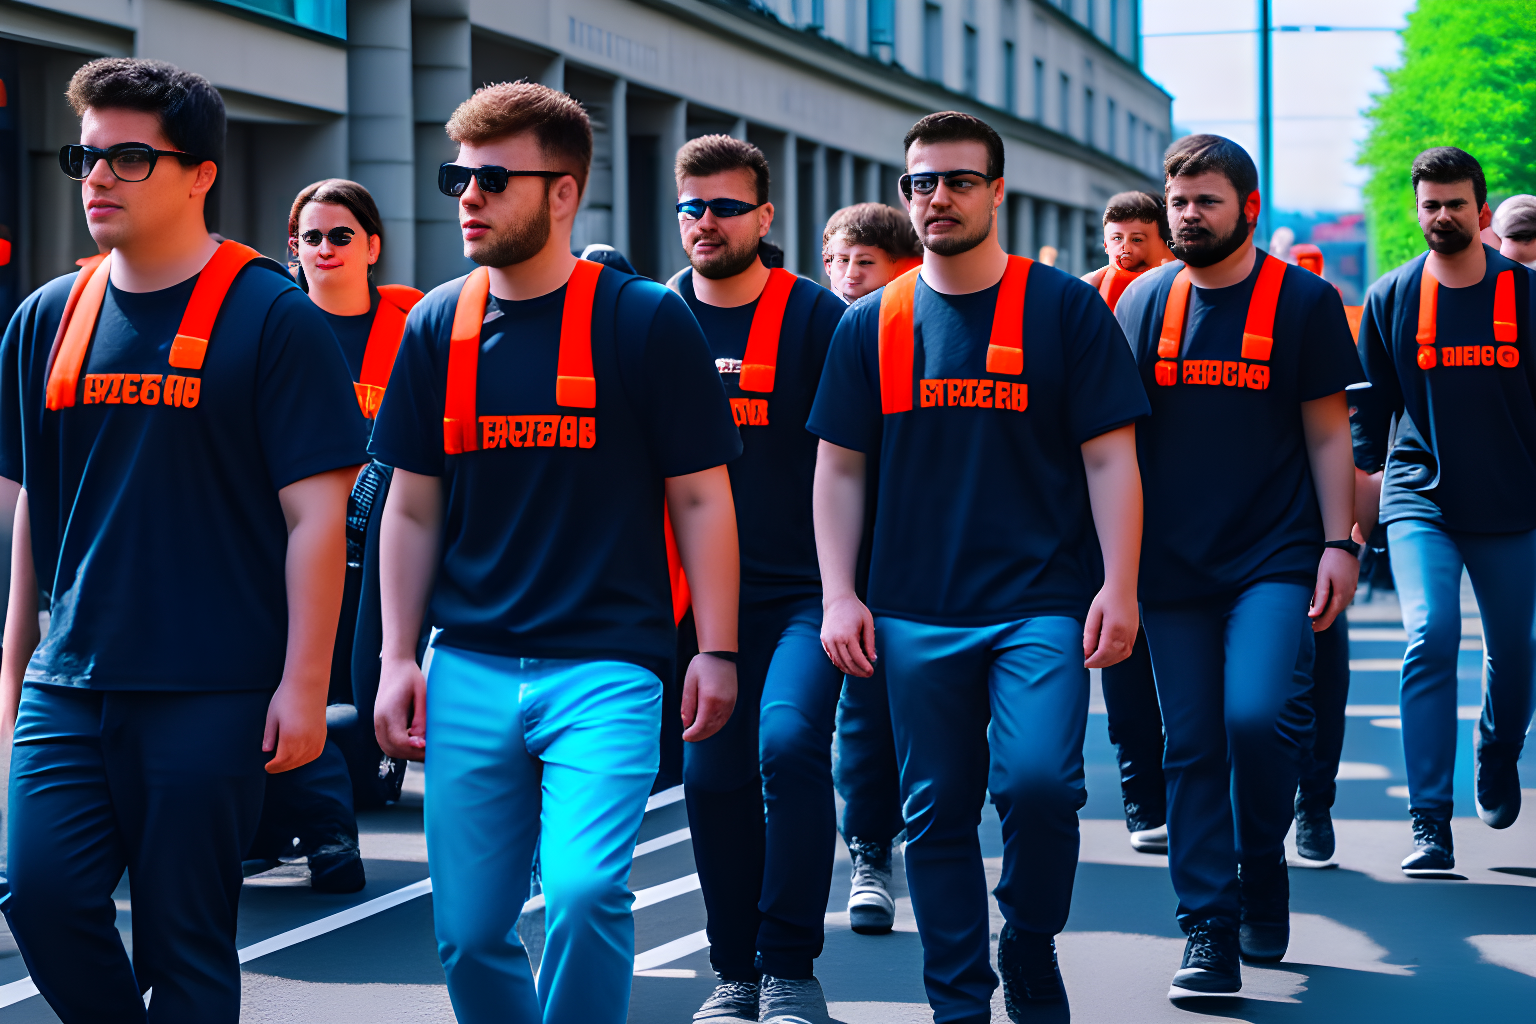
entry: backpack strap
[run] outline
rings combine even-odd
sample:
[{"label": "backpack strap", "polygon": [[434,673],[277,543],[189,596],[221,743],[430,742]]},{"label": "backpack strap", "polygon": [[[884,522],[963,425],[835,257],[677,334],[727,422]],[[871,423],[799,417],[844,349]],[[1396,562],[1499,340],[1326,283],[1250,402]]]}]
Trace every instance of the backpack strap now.
[{"label": "backpack strap", "polygon": [[476,412],[477,365],[481,333],[489,291],[489,269],[483,266],[471,271],[461,288],[451,329],[443,421],[445,453],[454,454],[475,450],[479,447]]},{"label": "backpack strap", "polygon": [[223,302],[236,276],[251,261],[263,258],[258,250],[227,239],[218,248],[200,272],[169,354],[169,365],[178,369],[201,370],[209,341]]},{"label": "backpack strap", "polygon": [[776,372],[776,361],[786,307],[797,276],[782,268],[772,268],[761,295],[752,321],[739,379],[739,387],[744,391],[767,393],[773,391]]},{"label": "backpack strap", "polygon": [[913,322],[915,290],[920,268],[915,268],[889,282],[883,289],[879,309],[878,348],[879,373],[882,413],[886,415],[911,411],[913,398],[914,326]]},{"label": "backpack strap", "polygon": [[53,411],[74,406],[80,376],[110,276],[110,253],[84,260],[71,288],[50,355],[46,389],[46,408]]},{"label": "backpack strap", "polygon": [[1009,255],[1006,269],[999,285],[986,361],[986,372],[1005,375],[1023,374],[1022,323],[1027,281],[1034,260],[1016,255]]},{"label": "backpack strap", "polygon": [[592,261],[578,260],[567,282],[563,310],[556,383],[556,405],[583,408],[596,408],[596,383],[593,368],[591,336],[592,316],[596,287],[604,265]]},{"label": "backpack strap", "polygon": [[375,419],[382,401],[406,325],[407,313],[424,295],[418,289],[397,285],[382,285],[377,288],[381,297],[368,336],[358,381],[353,385],[364,418]]},{"label": "backpack strap", "polygon": [[1266,254],[1250,299],[1241,350],[1241,359],[1256,361],[1268,361],[1271,355],[1273,340],[1273,328],[1281,286],[1287,264],[1273,256]]}]

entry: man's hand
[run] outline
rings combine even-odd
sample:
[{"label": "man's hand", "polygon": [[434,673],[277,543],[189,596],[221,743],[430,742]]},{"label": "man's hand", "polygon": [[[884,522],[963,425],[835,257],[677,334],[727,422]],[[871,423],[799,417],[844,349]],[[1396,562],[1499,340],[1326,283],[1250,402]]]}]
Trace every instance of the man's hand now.
[{"label": "man's hand", "polygon": [[1336,548],[1326,548],[1323,553],[1318,569],[1316,586],[1308,614],[1312,621],[1313,632],[1320,632],[1329,628],[1339,613],[1352,602],[1358,581],[1359,561],[1347,552]]},{"label": "man's hand", "polygon": [[382,661],[380,683],[374,710],[374,723],[376,738],[382,751],[391,757],[414,761],[424,761],[426,740],[426,680],[420,668],[413,659],[386,658]]},{"label": "man's hand", "polygon": [[874,663],[877,659],[873,617],[868,608],[852,593],[832,599],[824,604],[821,640],[824,651],[840,672],[866,679],[874,674]]},{"label": "man's hand", "polygon": [[736,665],[729,661],[706,654],[699,654],[692,659],[686,673],[681,703],[682,720],[685,728],[682,738],[688,742],[697,742],[708,738],[722,729],[731,716],[737,700],[737,678]]},{"label": "man's hand", "polygon": [[285,677],[272,697],[267,714],[262,748],[264,752],[276,751],[275,755],[265,766],[267,773],[275,774],[295,769],[318,758],[323,750],[327,735],[325,712],[326,688],[315,684],[312,680],[295,681]]},{"label": "man's hand", "polygon": [[1094,598],[1086,619],[1083,640],[1083,648],[1086,668],[1105,668],[1125,660],[1132,652],[1139,626],[1139,614],[1135,594],[1111,590],[1107,585]]}]

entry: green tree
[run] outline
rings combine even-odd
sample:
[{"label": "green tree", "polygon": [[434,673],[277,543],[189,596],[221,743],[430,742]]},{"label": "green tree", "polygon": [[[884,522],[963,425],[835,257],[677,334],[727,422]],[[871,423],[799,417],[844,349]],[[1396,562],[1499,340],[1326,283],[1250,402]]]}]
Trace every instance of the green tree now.
[{"label": "green tree", "polygon": [[1364,190],[1366,214],[1379,272],[1390,270],[1424,251],[1410,179],[1411,162],[1420,151],[1437,146],[1456,146],[1473,154],[1483,166],[1490,193],[1536,193],[1536,0],[1420,0],[1403,33],[1404,62],[1400,68],[1386,73],[1388,90],[1375,96],[1367,116],[1372,124],[1357,161],[1371,172]]}]

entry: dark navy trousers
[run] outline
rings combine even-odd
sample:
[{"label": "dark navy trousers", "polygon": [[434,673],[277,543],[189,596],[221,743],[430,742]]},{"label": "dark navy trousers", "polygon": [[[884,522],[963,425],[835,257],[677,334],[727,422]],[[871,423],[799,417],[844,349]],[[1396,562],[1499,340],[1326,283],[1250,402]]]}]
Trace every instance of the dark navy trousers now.
[{"label": "dark navy trousers", "polygon": [[883,658],[875,663],[875,673],[868,679],[846,675],[837,711],[834,780],[836,790],[845,802],[841,834],[847,839],[889,845],[903,828],[898,771]]},{"label": "dark navy trousers", "polygon": [[755,981],[760,973],[792,979],[812,977],[814,960],[821,954],[836,839],[836,817],[831,770],[831,744],[842,677],[820,645],[821,594],[756,598],[744,587],[740,617],[737,704],[728,725],[709,739],[684,746],[684,785],[696,863],[707,911],[712,967],[726,980]]},{"label": "dark navy trousers", "polygon": [[[252,841],[262,809],[268,754],[260,750],[270,692],[124,692],[79,690],[25,685],[16,726],[9,794],[9,880],[12,896],[4,909],[33,981],[64,1024],[237,1024],[240,1008],[240,971],[235,943],[237,906],[242,884],[241,861]],[[133,954],[131,965],[115,925],[114,891],[126,867],[132,888]],[[154,988],[147,1012],[141,992]]]},{"label": "dark navy trousers", "polygon": [[1166,733],[1164,768],[1167,784],[1170,871],[1179,902],[1178,921],[1185,930],[1207,920],[1235,929],[1240,921],[1239,861],[1270,866],[1280,855],[1292,820],[1302,755],[1312,741],[1311,675],[1314,646],[1307,610],[1312,588],[1296,582],[1260,581],[1229,597],[1177,604],[1144,604],[1142,611]]},{"label": "dark navy trousers", "polygon": [[1166,823],[1166,784],[1162,766],[1164,747],[1163,722],[1159,708],[1151,661],[1144,634],[1138,636],[1131,655],[1126,660],[1102,670],[1101,683],[1107,714],[1109,739],[1116,749],[1126,821],[1130,832],[1156,828]]},{"label": "dark navy trousers", "polygon": [[[257,834],[248,855],[256,860],[308,854],[341,838],[359,839],[353,800],[353,785],[345,756],[335,740],[328,739],[319,758],[298,768],[267,777],[266,794]],[[295,838],[300,841],[297,849],[292,845]]]},{"label": "dark navy trousers", "polygon": [[923,948],[925,987],[937,1024],[987,1023],[997,979],[990,965],[988,900],[978,829],[989,790],[1003,826],[1003,868],[995,895],[1006,921],[1022,931],[1053,936],[1064,928],[1069,911],[1079,849],[1078,812],[1086,801],[1083,760],[1089,685],[1082,652],[1082,622],[1066,616],[1044,616],[981,627],[946,627],[887,617],[876,618],[876,638],[886,667],[907,834],[904,856],[908,886]]},{"label": "dark navy trousers", "polygon": [[1301,805],[1318,811],[1331,809],[1336,796],[1336,780],[1343,747],[1349,689],[1349,626],[1346,612],[1341,612],[1329,629],[1313,634],[1315,650],[1311,696],[1315,717],[1315,728],[1312,743],[1302,757],[1298,799]]}]

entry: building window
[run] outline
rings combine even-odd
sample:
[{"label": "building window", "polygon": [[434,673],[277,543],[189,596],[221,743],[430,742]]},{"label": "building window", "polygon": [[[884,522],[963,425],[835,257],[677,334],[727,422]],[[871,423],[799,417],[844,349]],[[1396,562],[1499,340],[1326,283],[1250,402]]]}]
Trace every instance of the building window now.
[{"label": "building window", "polygon": [[1045,68],[1043,60],[1036,58],[1033,64],[1033,97],[1034,119],[1039,123],[1043,124],[1045,115]]},{"label": "building window", "polygon": [[1015,43],[1009,40],[1003,42],[1003,106],[1010,113],[1017,114],[1017,77]]},{"label": "building window", "polygon": [[1114,98],[1106,98],[1106,127],[1107,131],[1106,144],[1106,151],[1112,156],[1117,155],[1116,123],[1117,117],[1117,106]]},{"label": "building window", "polygon": [[934,3],[924,3],[924,74],[926,78],[940,83],[943,79],[943,39],[942,6]]},{"label": "building window", "polygon": [[258,13],[277,20],[340,39],[346,39],[346,0],[247,0],[215,0],[230,6]]},{"label": "building window", "polygon": [[1128,112],[1128,121],[1127,142],[1128,146],[1127,159],[1133,166],[1144,167],[1144,161],[1138,149],[1139,142],[1138,131],[1138,117],[1133,113]]},{"label": "building window", "polygon": [[1071,134],[1070,99],[1070,77],[1063,72],[1060,76],[1060,86],[1059,99],[1060,103],[1059,120],[1059,130],[1064,134]]},{"label": "building window", "polygon": [[1084,89],[1084,141],[1091,147],[1095,145],[1095,123],[1094,119],[1095,109],[1093,89]]},{"label": "building window", "polygon": [[868,0],[868,21],[869,45],[871,53],[887,63],[892,59],[895,40],[895,0]]},{"label": "building window", "polygon": [[1119,0],[1109,0],[1109,43],[1111,48],[1118,51],[1119,47],[1120,21]]},{"label": "building window", "polygon": [[979,35],[974,25],[966,24],[963,29],[964,90],[968,95],[977,96],[979,91]]},{"label": "building window", "polygon": [[1090,32],[1095,32],[1097,25],[1096,12],[1097,4],[1097,0],[1087,0],[1086,5],[1086,25]]}]

